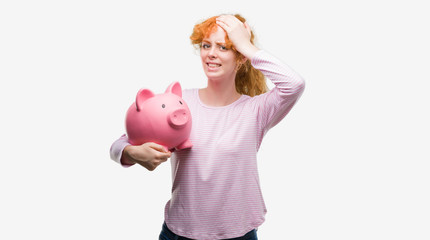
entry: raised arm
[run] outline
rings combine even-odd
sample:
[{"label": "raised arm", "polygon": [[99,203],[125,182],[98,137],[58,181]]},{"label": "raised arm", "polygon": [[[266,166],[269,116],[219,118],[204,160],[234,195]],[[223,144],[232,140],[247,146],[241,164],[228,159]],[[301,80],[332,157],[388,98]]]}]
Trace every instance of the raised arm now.
[{"label": "raised arm", "polygon": [[223,15],[217,18],[217,24],[225,30],[234,46],[243,56],[250,60],[253,67],[261,71],[265,77],[271,81],[276,87],[265,94],[255,97],[254,102],[259,113],[258,118],[262,131],[266,131],[278,123],[292,108],[303,92],[305,85],[303,78],[281,61],[265,51],[259,49],[252,44],[251,39],[251,30],[247,23],[242,23],[239,19],[232,15]]}]

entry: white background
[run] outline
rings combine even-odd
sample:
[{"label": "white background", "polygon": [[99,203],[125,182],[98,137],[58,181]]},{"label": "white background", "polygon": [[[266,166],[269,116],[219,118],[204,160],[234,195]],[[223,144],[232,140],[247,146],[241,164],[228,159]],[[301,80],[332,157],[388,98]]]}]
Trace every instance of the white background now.
[{"label": "white background", "polygon": [[260,239],[340,239],[430,239],[429,113],[430,47],[428,7],[421,1],[384,1],[380,0],[350,1],[271,1],[126,1],[77,0],[73,1],[6,1],[0,2],[0,109],[1,113],[0,220],[0,239],[157,239],[163,220],[163,208],[170,195],[170,164],[164,164],[152,173],[139,166],[124,169],[108,158],[110,145],[124,132],[124,116],[138,89],[144,86],[161,93],[172,81],[180,81],[184,88],[204,87],[206,82],[197,54],[188,39],[194,24],[205,18],[222,13],[242,13],[257,34],[257,46],[270,52],[288,64],[306,79],[306,92],[289,115],[266,135],[259,153],[260,177],[268,211],[265,222],[258,230]]}]

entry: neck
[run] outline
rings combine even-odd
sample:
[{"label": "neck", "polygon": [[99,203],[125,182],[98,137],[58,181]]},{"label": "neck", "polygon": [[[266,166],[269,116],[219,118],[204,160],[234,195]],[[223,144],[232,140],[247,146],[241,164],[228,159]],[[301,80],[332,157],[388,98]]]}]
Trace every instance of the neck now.
[{"label": "neck", "polygon": [[230,104],[234,102],[239,99],[241,95],[236,91],[234,79],[233,81],[218,81],[208,80],[208,85],[206,88],[200,89],[199,94],[201,101],[205,104],[211,106],[225,106]]}]

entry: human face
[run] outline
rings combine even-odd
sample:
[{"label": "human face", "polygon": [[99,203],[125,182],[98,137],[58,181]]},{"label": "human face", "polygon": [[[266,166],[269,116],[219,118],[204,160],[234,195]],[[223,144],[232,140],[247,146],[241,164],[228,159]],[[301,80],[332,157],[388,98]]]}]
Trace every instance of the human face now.
[{"label": "human face", "polygon": [[203,39],[200,51],[201,60],[204,71],[209,80],[232,80],[234,81],[236,73],[236,60],[234,51],[226,48],[225,38],[226,34],[222,28],[218,26],[217,31],[213,33],[208,37]]}]

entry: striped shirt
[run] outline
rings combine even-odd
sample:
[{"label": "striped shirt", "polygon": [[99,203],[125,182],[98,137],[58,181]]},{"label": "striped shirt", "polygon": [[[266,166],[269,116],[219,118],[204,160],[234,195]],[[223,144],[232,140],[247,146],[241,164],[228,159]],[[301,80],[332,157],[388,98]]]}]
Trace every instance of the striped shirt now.
[{"label": "striped shirt", "polygon": [[[267,79],[271,80],[275,87],[268,92],[254,97],[243,95],[230,105],[219,107],[207,106],[199,100],[198,89],[183,90],[183,98],[187,103],[191,113],[193,122],[190,139],[193,144],[192,148],[174,152],[171,157],[172,173],[172,195],[165,207],[165,221],[169,229],[178,235],[194,239],[223,239],[239,237],[261,225],[265,219],[266,209],[260,187],[257,165],[257,153],[263,138],[267,131],[283,119],[292,108],[304,90],[304,82],[302,78],[285,64],[265,51],[259,50],[251,61],[252,65],[263,73]],[[128,143],[125,135],[113,143],[111,150],[111,158],[120,163],[122,150]]]}]

